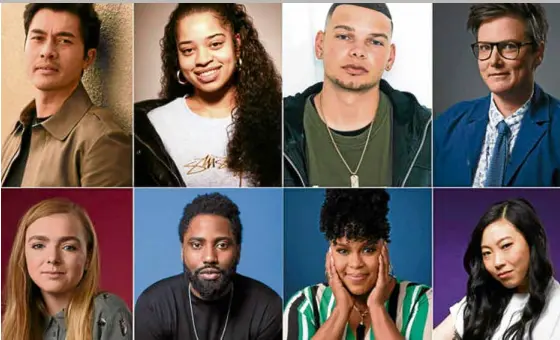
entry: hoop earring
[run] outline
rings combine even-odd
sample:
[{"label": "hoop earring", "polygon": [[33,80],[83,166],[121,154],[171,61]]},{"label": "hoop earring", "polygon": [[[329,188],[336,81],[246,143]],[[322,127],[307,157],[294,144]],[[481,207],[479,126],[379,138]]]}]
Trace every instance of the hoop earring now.
[{"label": "hoop earring", "polygon": [[181,72],[179,69],[177,72],[177,77],[178,83],[182,85],[186,85],[187,83],[186,81],[182,81],[181,78]]},{"label": "hoop earring", "polygon": [[242,65],[242,60],[240,56],[238,59],[238,67],[240,68]]}]

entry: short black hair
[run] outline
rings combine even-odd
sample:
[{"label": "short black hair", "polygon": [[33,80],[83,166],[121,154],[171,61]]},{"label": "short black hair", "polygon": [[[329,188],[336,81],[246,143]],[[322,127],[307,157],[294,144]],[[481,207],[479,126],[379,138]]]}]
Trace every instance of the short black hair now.
[{"label": "short black hair", "polygon": [[325,234],[325,238],[329,241],[334,242],[339,238],[345,237],[354,241],[368,241],[375,242],[381,239],[389,242],[390,226],[387,217],[389,210],[388,204],[390,197],[386,190],[382,189],[327,189],[326,192],[325,200],[322,206],[320,220],[320,230]]},{"label": "short black hair", "polygon": [[525,23],[525,34],[534,44],[538,44],[547,40],[547,34],[549,26],[544,8],[540,4],[532,3],[487,3],[483,4],[478,4],[471,6],[467,23],[467,29],[471,31],[477,39],[479,27],[486,21],[497,18],[507,16],[515,16],[521,18]]},{"label": "short black hair", "polygon": [[101,22],[95,9],[93,4],[89,3],[31,3],[26,5],[23,17],[24,21],[24,25],[26,40],[28,34],[29,28],[33,18],[37,12],[43,9],[49,9],[56,12],[68,12],[77,16],[80,21],[80,31],[82,39],[84,43],[84,58],[85,58],[89,49],[97,49],[100,40]]},{"label": "short black hair", "polygon": [[388,7],[386,3],[333,3],[330,8],[327,15],[327,22],[330,20],[336,8],[341,5],[350,5],[357,6],[373,10],[379,12],[383,14],[389,18],[391,22],[391,32],[393,29],[393,22],[391,14]]},{"label": "short black hair", "polygon": [[179,224],[179,234],[180,242],[183,243],[184,236],[192,219],[198,215],[205,214],[215,215],[223,217],[229,220],[231,229],[237,244],[241,246],[242,236],[242,226],[240,218],[240,212],[237,205],[230,199],[226,196],[219,193],[211,193],[207,194],[199,195],[190,203],[185,206],[182,217]]}]

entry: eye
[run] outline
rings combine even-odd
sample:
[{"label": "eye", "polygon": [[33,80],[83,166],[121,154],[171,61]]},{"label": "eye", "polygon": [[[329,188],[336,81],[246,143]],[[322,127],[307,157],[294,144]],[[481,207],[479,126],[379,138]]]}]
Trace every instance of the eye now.
[{"label": "eye", "polygon": [[63,250],[68,251],[72,251],[72,252],[77,250],[77,247],[73,245],[64,245],[62,248]]},{"label": "eye", "polygon": [[44,244],[38,243],[34,244],[32,244],[31,247],[33,249],[37,249],[35,250],[42,249],[45,247]]},{"label": "eye", "polygon": [[220,48],[223,44],[223,42],[219,41],[215,41],[217,42],[212,42],[210,45],[211,48],[216,49]]},{"label": "eye", "polygon": [[60,41],[64,44],[72,44],[72,41],[68,39],[63,39]]},{"label": "eye", "polygon": [[216,248],[221,250],[225,250],[229,248],[229,243],[227,242],[219,242],[216,246]]},{"label": "eye", "polygon": [[507,249],[511,247],[512,245],[512,243],[506,243],[505,245],[504,243],[501,247],[501,249]]},{"label": "eye", "polygon": [[515,43],[511,42],[506,42],[503,47],[503,49],[507,51],[508,50],[512,51],[517,49],[517,45]]},{"label": "eye", "polygon": [[348,40],[351,38],[348,35],[344,34],[336,34],[335,37],[336,39],[343,40]]},{"label": "eye", "polygon": [[33,36],[29,39],[39,41],[43,40],[43,37],[41,36]]},{"label": "eye", "polygon": [[347,255],[348,253],[348,251],[346,249],[340,248],[336,250],[336,252],[342,255]]},{"label": "eye", "polygon": [[197,250],[201,248],[202,246],[203,245],[199,242],[191,242],[190,245],[193,249]]},{"label": "eye", "polygon": [[490,252],[488,251],[483,251],[482,253],[482,257],[485,258],[487,258],[490,254]]},{"label": "eye", "polygon": [[478,47],[479,50],[482,51],[490,51],[491,49],[491,45],[487,44],[479,44]]},{"label": "eye", "polygon": [[376,46],[384,46],[384,43],[381,41],[373,39],[370,39],[369,42],[369,44]]},{"label": "eye", "polygon": [[365,247],[363,250],[363,252],[367,254],[371,254],[375,253],[376,250],[375,247]]},{"label": "eye", "polygon": [[179,51],[183,54],[183,55],[188,56],[192,54],[194,50],[193,48],[186,48]]}]

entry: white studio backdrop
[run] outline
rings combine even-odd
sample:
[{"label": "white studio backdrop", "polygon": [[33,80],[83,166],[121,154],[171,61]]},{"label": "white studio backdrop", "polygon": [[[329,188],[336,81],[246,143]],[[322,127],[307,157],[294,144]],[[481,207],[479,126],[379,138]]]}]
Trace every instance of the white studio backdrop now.
[{"label": "white studio backdrop", "polygon": [[[413,93],[422,105],[432,108],[432,3],[388,3],[394,26],[392,42],[396,45],[396,59],[391,72],[385,72],[383,78],[389,82],[394,89]],[[324,29],[327,13],[332,3],[283,3],[283,10],[282,72],[283,96],[288,96],[301,92],[314,83],[322,81],[324,77],[322,61],[315,58],[314,49],[314,41],[317,32]]]}]

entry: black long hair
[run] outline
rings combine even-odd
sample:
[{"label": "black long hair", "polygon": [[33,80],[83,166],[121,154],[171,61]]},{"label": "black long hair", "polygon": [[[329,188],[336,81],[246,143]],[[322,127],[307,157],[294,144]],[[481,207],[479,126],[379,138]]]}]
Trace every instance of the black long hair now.
[{"label": "black long hair", "polygon": [[553,273],[553,268],[548,256],[547,239],[542,225],[533,206],[526,199],[513,199],[494,204],[482,216],[472,234],[471,239],[464,257],[464,267],[469,276],[464,317],[464,329],[463,340],[483,340],[490,339],[500,324],[504,312],[515,290],[506,288],[489,274],[484,265],[481,250],[481,244],[483,232],[488,225],[503,218],[512,224],[524,236],[530,251],[530,262],[527,275],[528,283],[529,300],[523,309],[520,320],[507,329],[503,338],[509,340],[522,340],[525,333],[529,333],[529,340],[540,340],[532,338],[532,331],[543,310],[546,300],[546,290]]},{"label": "black long hair", "polygon": [[177,22],[189,14],[209,11],[215,13],[225,27],[229,27],[234,35],[239,34],[241,43],[239,49],[242,62],[233,75],[233,79],[236,89],[235,99],[237,110],[233,118],[233,132],[227,147],[227,166],[232,172],[248,176],[255,186],[281,186],[282,157],[281,152],[281,127],[282,107],[281,78],[274,65],[272,59],[260,41],[253,23],[244,6],[239,4],[209,3],[180,3],[170,15],[161,44],[162,72],[160,97],[169,100],[195,93],[192,84],[180,85],[177,80],[177,72],[179,68],[177,45]]}]

